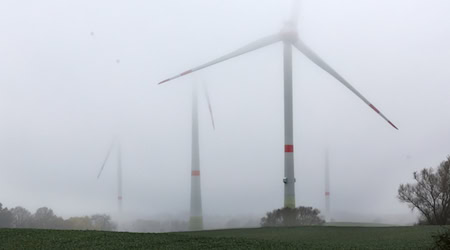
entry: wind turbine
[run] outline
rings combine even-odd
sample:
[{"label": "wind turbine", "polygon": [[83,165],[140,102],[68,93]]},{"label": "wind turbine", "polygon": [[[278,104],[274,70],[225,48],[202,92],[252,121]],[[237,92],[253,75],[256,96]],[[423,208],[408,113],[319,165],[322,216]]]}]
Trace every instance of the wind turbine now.
[{"label": "wind turbine", "polygon": [[[284,165],[284,171],[285,177],[283,178],[284,186],[284,206],[294,208],[295,206],[295,183],[294,166],[293,123],[293,106],[292,83],[292,46],[299,50],[305,56],[314,63],[332,76],[341,83],[358,97],[372,109],[392,126],[396,129],[399,129],[389,120],[370,102],[361,94],[347,81],[305,44],[298,36],[296,28],[297,22],[297,8],[295,6],[292,10],[291,19],[285,23],[284,28],[279,33],[265,37],[247,45],[221,57],[191,69],[160,82],[159,84],[167,82],[224,61],[278,42],[283,42],[284,92],[284,123],[285,143],[284,150],[285,154]],[[294,6],[298,3],[295,1]]]},{"label": "wind turbine", "polygon": [[122,204],[123,200],[122,191],[122,171],[121,160],[122,162],[121,155],[121,147],[119,142],[115,140],[113,140],[107,152],[107,154],[104,160],[96,179],[100,178],[104,168],[115,146],[116,146],[117,152],[117,195],[118,209],[119,217],[123,216],[122,215]]},{"label": "wind turbine", "polygon": [[[200,162],[199,132],[198,120],[199,122],[198,113],[198,106],[197,87],[194,82],[192,90],[192,128],[191,169],[191,189],[190,212],[190,217],[189,224],[190,230],[202,230],[203,228],[202,203],[201,196]],[[215,129],[214,119],[209,97],[207,90],[203,85],[210,115],[213,129]]]}]

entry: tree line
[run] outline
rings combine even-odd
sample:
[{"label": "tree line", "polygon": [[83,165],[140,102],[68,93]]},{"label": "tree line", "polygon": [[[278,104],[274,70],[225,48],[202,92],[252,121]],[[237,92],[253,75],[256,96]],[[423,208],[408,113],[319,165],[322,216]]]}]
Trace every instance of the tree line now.
[{"label": "tree line", "polygon": [[23,207],[19,206],[9,209],[0,203],[0,228],[25,228],[48,229],[87,230],[98,230],[109,231],[116,230],[117,226],[111,219],[110,215],[102,214],[95,214],[90,216],[76,217],[71,217],[68,219],[64,219],[55,214],[52,209],[45,207],[38,208],[34,213],[32,213]]}]

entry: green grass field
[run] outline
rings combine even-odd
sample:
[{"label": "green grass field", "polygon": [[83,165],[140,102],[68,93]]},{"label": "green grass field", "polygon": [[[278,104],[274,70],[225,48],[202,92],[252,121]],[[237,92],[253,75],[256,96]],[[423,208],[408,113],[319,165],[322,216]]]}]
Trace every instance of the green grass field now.
[{"label": "green grass field", "polygon": [[313,226],[311,227],[277,228],[238,229],[155,234],[147,233],[134,233],[87,231],[73,231],[18,229],[0,229],[0,249],[430,249],[433,243],[431,236],[442,229],[440,227],[432,226],[410,227],[355,227]]}]

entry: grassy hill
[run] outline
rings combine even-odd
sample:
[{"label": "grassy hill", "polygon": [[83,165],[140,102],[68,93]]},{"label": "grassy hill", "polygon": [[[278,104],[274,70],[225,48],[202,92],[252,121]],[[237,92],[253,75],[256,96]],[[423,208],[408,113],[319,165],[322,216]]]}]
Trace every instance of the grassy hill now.
[{"label": "grassy hill", "polygon": [[88,231],[43,230],[23,229],[0,229],[0,249],[429,249],[432,244],[431,235],[439,231],[440,227],[431,226],[415,227],[342,227],[326,226],[328,227],[311,227],[238,229],[154,234],[148,233],[135,233]]}]

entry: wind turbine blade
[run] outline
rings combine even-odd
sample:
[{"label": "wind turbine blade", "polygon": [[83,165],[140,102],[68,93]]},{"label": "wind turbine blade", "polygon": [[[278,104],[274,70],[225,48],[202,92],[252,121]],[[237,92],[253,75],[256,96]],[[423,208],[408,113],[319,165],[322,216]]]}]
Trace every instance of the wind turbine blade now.
[{"label": "wind turbine blade", "polygon": [[111,145],[104,160],[101,168],[98,174],[97,179],[99,179],[105,166],[108,159],[110,155],[114,145],[114,140],[111,144]]},{"label": "wind turbine blade", "polygon": [[294,27],[297,27],[299,12],[299,5],[300,7],[299,1],[301,0],[292,0],[291,14],[291,18],[290,21]]},{"label": "wind turbine blade", "polygon": [[327,72],[335,78],[356,95],[371,108],[385,120],[393,127],[398,130],[398,128],[388,119],[371,103],[360,93],[348,82],[332,68],[322,59],[299,39],[294,40],[296,41],[292,41],[294,47],[295,47],[309,59],[321,68]]},{"label": "wind turbine blade", "polygon": [[210,100],[209,95],[207,88],[205,84],[203,84],[203,87],[207,102],[210,115],[213,129],[215,130],[215,124],[214,119],[213,112]]},{"label": "wind turbine blade", "polygon": [[245,46],[226,55],[199,66],[184,72],[180,74],[162,81],[157,84],[161,84],[180,77],[194,72],[213,65],[227,60],[238,56],[252,51],[269,45],[275,43],[279,41],[281,41],[281,36],[278,34],[270,36],[269,36],[256,41]]}]

